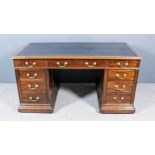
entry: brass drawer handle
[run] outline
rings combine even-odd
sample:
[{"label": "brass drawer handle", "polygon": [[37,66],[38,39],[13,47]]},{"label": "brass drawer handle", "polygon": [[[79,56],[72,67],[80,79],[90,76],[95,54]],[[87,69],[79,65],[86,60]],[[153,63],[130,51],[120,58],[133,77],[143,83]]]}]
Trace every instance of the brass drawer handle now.
[{"label": "brass drawer handle", "polygon": [[62,68],[67,66],[68,64],[68,62],[64,62],[62,66],[60,62],[56,62],[56,64],[59,65],[57,66]]},{"label": "brass drawer handle", "polygon": [[30,67],[34,67],[38,64],[35,62],[34,62],[31,64],[28,63],[30,62],[25,62],[25,64],[26,66],[32,68]]},{"label": "brass drawer handle", "polygon": [[124,99],[124,97],[119,97],[121,98],[117,97],[114,97],[114,100],[117,102],[122,102]]},{"label": "brass drawer handle", "polygon": [[127,74],[119,75],[121,74],[116,74],[116,76],[118,79],[122,79],[121,80],[126,78],[127,76]]},{"label": "brass drawer handle", "polygon": [[117,62],[117,66],[121,68],[129,67],[127,66],[129,65],[128,62],[126,62],[123,64],[119,62]]},{"label": "brass drawer handle", "polygon": [[30,76],[29,72],[28,74],[27,72],[27,77],[30,79],[34,79],[39,75],[36,73],[34,73],[33,76]]},{"label": "brass drawer handle", "polygon": [[29,100],[31,100],[33,102],[37,102],[40,98],[38,95],[35,99],[31,96],[30,95]]},{"label": "brass drawer handle", "polygon": [[95,62],[94,62],[91,64],[88,63],[90,62],[85,62],[85,65],[91,68],[95,67],[97,63]]},{"label": "brass drawer handle", "polygon": [[37,83],[33,88],[32,85],[28,84],[28,87],[32,90],[36,90],[39,86]]},{"label": "brass drawer handle", "polygon": [[121,89],[118,85],[115,85],[116,90],[119,91],[123,91],[124,90],[126,86],[124,84]]}]

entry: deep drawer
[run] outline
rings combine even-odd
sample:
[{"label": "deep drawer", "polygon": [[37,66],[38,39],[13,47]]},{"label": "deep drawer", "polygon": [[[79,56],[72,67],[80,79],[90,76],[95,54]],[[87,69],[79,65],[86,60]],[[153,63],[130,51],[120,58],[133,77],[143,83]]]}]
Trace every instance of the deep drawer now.
[{"label": "deep drawer", "polygon": [[37,103],[35,104],[39,103],[43,104],[47,104],[47,96],[46,92],[37,92],[33,93],[27,92],[29,93],[23,93],[21,94],[21,98],[20,99],[22,103],[34,103],[32,104]]},{"label": "deep drawer", "polygon": [[107,93],[106,99],[106,103],[119,104],[130,104],[131,102],[131,98],[133,96],[129,93],[119,93],[115,92],[113,93]]}]

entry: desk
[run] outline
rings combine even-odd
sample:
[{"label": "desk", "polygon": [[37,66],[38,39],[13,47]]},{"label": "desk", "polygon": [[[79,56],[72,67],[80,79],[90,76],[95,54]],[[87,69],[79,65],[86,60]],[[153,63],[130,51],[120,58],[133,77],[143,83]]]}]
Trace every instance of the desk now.
[{"label": "desk", "polygon": [[46,113],[53,112],[56,96],[58,88],[60,82],[91,82],[96,83],[97,92],[99,101],[99,111],[102,113],[135,113],[134,100],[137,81],[141,57],[134,53],[129,47],[126,43],[81,43],[31,43],[21,51],[18,55],[13,57],[19,96],[20,101],[20,105],[18,110],[21,112],[41,112]]}]

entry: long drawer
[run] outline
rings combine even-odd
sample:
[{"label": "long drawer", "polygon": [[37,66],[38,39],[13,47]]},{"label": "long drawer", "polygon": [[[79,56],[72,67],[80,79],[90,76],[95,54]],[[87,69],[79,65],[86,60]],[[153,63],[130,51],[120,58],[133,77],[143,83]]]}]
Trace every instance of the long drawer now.
[{"label": "long drawer", "polygon": [[104,68],[105,66],[105,61],[103,60],[98,60],[90,59],[86,60],[88,59],[74,60],[67,60],[69,59],[63,60],[65,59],[61,60],[57,60],[53,59],[55,60],[48,60],[47,66],[51,68],[63,69],[68,68],[79,68],[83,69],[81,68],[87,69],[100,68]]}]

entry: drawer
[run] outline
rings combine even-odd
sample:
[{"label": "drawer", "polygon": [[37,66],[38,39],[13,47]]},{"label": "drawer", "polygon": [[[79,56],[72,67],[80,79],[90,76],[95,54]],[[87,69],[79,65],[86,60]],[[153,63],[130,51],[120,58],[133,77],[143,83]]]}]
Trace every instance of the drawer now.
[{"label": "drawer", "polygon": [[106,103],[121,104],[130,104],[131,102],[131,98],[133,96],[129,93],[120,93],[114,92],[112,93],[107,93],[106,98]]},{"label": "drawer", "polygon": [[132,92],[133,85],[133,81],[108,81],[107,84],[107,92]]},{"label": "drawer", "polygon": [[24,67],[29,68],[42,67],[46,67],[46,60],[33,60],[35,59],[31,60],[33,59],[27,60],[22,60],[24,59],[20,60],[14,60],[14,63],[15,67]]},{"label": "drawer", "polygon": [[106,60],[106,65],[107,67],[122,68],[134,68],[139,67],[140,62],[137,60],[138,61],[134,60]]},{"label": "drawer", "polygon": [[40,80],[44,81],[45,79],[45,74],[44,70],[19,70],[20,81],[27,80],[34,80],[32,81],[36,80]]},{"label": "drawer", "polygon": [[78,60],[77,62],[79,67],[90,69],[96,68],[94,69],[99,68],[104,68],[105,66],[105,60],[97,60],[93,59],[95,60],[91,59],[92,60],[88,59],[84,59],[86,60]]},{"label": "drawer", "polygon": [[47,104],[47,97],[46,92],[38,92],[32,93],[28,92],[30,93],[22,93],[21,98],[21,102],[24,103],[34,103],[32,104],[36,103]]},{"label": "drawer", "polygon": [[83,69],[82,68],[86,69],[86,68],[90,69],[97,68],[101,68],[105,67],[105,61],[103,60],[86,59],[75,60],[71,59],[73,60],[64,59],[66,60],[62,59],[64,60],[48,60],[48,67],[57,68],[57,69],[74,68],[79,68]]},{"label": "drawer", "polygon": [[41,91],[46,91],[46,86],[45,82],[41,82],[33,81],[26,82],[22,81],[21,83],[20,81],[20,88],[22,93],[29,92],[33,92],[31,93]]},{"label": "drawer", "polygon": [[134,70],[108,70],[108,80],[134,80],[135,72]]}]

